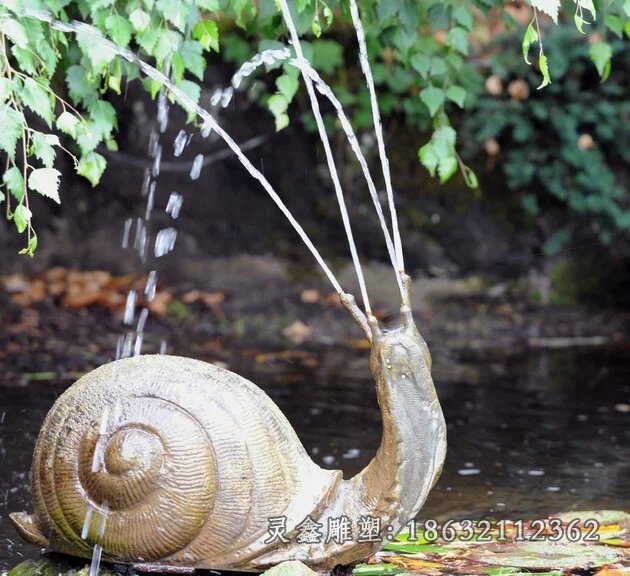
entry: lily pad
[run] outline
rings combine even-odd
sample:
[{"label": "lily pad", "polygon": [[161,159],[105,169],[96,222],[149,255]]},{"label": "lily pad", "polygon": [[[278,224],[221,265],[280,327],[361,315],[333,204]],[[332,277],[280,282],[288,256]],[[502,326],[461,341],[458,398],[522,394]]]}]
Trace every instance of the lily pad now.
[{"label": "lily pad", "polygon": [[497,545],[491,550],[487,548],[476,552],[471,556],[470,560],[498,566],[516,566],[521,568],[546,570],[587,569],[617,562],[624,558],[620,552],[606,546],[596,545],[585,546],[578,544],[542,542],[521,542],[511,544]]},{"label": "lily pad", "polygon": [[564,523],[568,523],[575,519],[579,519],[582,523],[588,520],[593,520],[601,526],[613,524],[621,524],[625,522],[630,522],[630,514],[623,511],[611,510],[596,510],[594,511],[582,511],[562,513],[551,516],[552,517],[558,518]]}]

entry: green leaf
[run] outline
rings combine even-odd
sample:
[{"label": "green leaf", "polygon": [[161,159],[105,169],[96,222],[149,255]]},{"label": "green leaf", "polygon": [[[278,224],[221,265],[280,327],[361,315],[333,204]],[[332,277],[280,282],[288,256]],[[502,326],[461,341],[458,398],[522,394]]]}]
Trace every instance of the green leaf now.
[{"label": "green leaf", "polygon": [[615,33],[619,38],[623,37],[624,24],[624,20],[618,16],[611,14],[607,14],[604,21],[606,27]]},{"label": "green leaf", "polygon": [[551,82],[548,66],[548,62],[547,57],[543,54],[539,54],[539,68],[544,80],[542,82],[537,89],[540,89],[550,84]]},{"label": "green leaf", "polygon": [[574,15],[574,19],[575,25],[577,29],[580,33],[585,34],[584,27],[585,24],[589,24],[576,12]]},{"label": "green leaf", "polygon": [[422,165],[426,167],[432,177],[434,176],[438,165],[439,161],[434,145],[432,141],[430,141],[419,149],[418,156],[420,161]]},{"label": "green leaf", "polygon": [[103,139],[110,136],[112,131],[117,125],[117,117],[115,109],[109,102],[102,100],[98,100],[88,104],[88,109],[90,113],[91,124],[90,129],[99,140]]},{"label": "green leaf", "polygon": [[0,205],[6,198],[5,194],[1,191],[0,192]]},{"label": "green leaf", "polygon": [[431,85],[420,92],[420,98],[427,107],[432,117],[436,114],[443,104],[445,99],[445,94],[443,90],[437,87]]},{"label": "green leaf", "polygon": [[126,47],[131,40],[133,29],[130,19],[116,14],[110,14],[105,21],[106,28],[114,42],[121,47]]},{"label": "green leaf", "polygon": [[463,172],[464,178],[468,187],[472,189],[476,189],[479,185],[477,176],[475,172],[467,166],[464,166]]},{"label": "green leaf", "polygon": [[10,194],[19,202],[21,202],[24,196],[24,181],[22,172],[18,168],[14,166],[4,172],[2,180]]},{"label": "green leaf", "polygon": [[468,32],[466,29],[459,27],[453,27],[449,32],[447,36],[446,41],[447,45],[457,51],[465,55],[468,53]]},{"label": "green leaf", "polygon": [[281,94],[274,94],[268,99],[267,106],[274,116],[283,113],[287,111],[289,102],[285,96]]},{"label": "green leaf", "polygon": [[24,81],[23,90],[21,95],[23,103],[35,113],[47,122],[49,128],[52,124],[53,116],[53,108],[51,100],[51,95],[42,85],[32,78],[27,77]]},{"label": "green leaf", "polygon": [[139,32],[146,30],[150,24],[150,15],[144,11],[138,8],[129,13],[129,20],[134,29]]},{"label": "green leaf", "polygon": [[560,0],[529,0],[531,5],[536,9],[550,16],[557,25],[558,22],[558,14],[560,6]]},{"label": "green leaf", "polygon": [[186,69],[188,70],[201,81],[203,80],[206,67],[206,61],[202,54],[202,47],[199,43],[191,41],[185,41],[182,44],[178,52],[184,62]]},{"label": "green leaf", "polygon": [[[181,89],[188,98],[196,105],[199,101],[201,93],[201,88],[197,83],[186,80],[183,80],[177,83],[177,87]],[[194,118],[196,114],[193,108],[186,104],[180,101],[180,105],[189,113],[189,122]]]},{"label": "green leaf", "polygon": [[316,40],[311,43],[313,52],[312,57],[312,62],[314,67],[326,74],[333,74],[343,63],[343,48],[338,42],[330,40]]},{"label": "green leaf", "polygon": [[89,59],[96,70],[104,69],[116,56],[115,52],[102,42],[100,35],[92,32],[86,32],[82,30],[76,33],[77,41],[82,51]]},{"label": "green leaf", "polygon": [[532,20],[527,28],[522,41],[522,49],[523,57],[526,63],[530,65],[531,63],[528,58],[529,50],[532,44],[538,41],[538,34],[534,26],[534,21]]},{"label": "green leaf", "polygon": [[[594,5],[593,0],[576,0],[577,7],[581,10],[586,10],[590,12],[592,18],[592,22],[594,22],[596,18],[596,10]],[[630,16],[630,14],[627,15]]]},{"label": "green leaf", "polygon": [[177,82],[183,79],[185,73],[186,65],[182,56],[178,51],[173,56],[171,62],[171,66],[173,78]]},{"label": "green leaf", "polygon": [[438,171],[440,179],[440,183],[443,184],[457,171],[458,163],[454,156],[447,156],[440,159],[438,166]]},{"label": "green leaf", "polygon": [[0,104],[4,104],[11,94],[13,90],[13,85],[11,81],[4,77],[0,77]]},{"label": "green leaf", "polygon": [[106,161],[104,157],[95,152],[90,152],[82,156],[76,169],[77,173],[89,180],[93,187],[97,185],[106,167]]},{"label": "green leaf", "polygon": [[136,39],[141,48],[149,55],[153,55],[153,51],[154,51],[158,41],[160,35],[159,31],[147,29],[142,33],[137,35]]},{"label": "green leaf", "polygon": [[297,78],[291,75],[285,73],[277,78],[276,83],[279,92],[290,102],[296,94],[299,87],[299,82]]},{"label": "green leaf", "polygon": [[157,0],[155,7],[164,17],[180,31],[184,32],[187,19],[190,11],[190,7],[188,3],[181,0]]},{"label": "green leaf", "polygon": [[5,18],[0,19],[0,31],[15,44],[18,48],[26,49],[28,45],[28,38],[23,25],[19,22],[11,18]]},{"label": "green leaf", "polygon": [[80,65],[73,65],[66,70],[66,82],[68,86],[71,98],[76,101],[86,101],[95,96],[95,92],[98,87],[98,80],[92,75],[88,76],[88,72],[86,68]]},{"label": "green leaf", "polygon": [[56,125],[59,130],[64,133],[74,138],[76,137],[76,129],[79,119],[72,114],[64,110],[59,116],[56,121]]},{"label": "green leaf", "polygon": [[208,20],[202,20],[197,23],[193,29],[192,35],[194,39],[198,40],[202,47],[207,51],[213,50],[219,53],[219,33],[217,25],[213,20],[206,19]]},{"label": "green leaf", "polygon": [[456,103],[460,108],[464,108],[464,104],[467,94],[466,90],[460,86],[452,85],[447,89],[446,93],[446,97],[450,100]]},{"label": "green leaf", "polygon": [[288,126],[289,122],[289,118],[286,112],[287,112],[289,103],[288,99],[282,94],[278,93],[273,95],[268,99],[267,104],[268,109],[271,111],[274,117],[276,125],[276,130],[279,131]]},{"label": "green leaf", "polygon": [[427,78],[431,63],[431,57],[424,53],[417,53],[412,56],[410,60],[411,65],[415,70],[419,72],[422,77],[426,79]]},{"label": "green leaf", "polygon": [[157,42],[154,49],[153,54],[155,57],[159,66],[163,65],[166,59],[172,55],[178,49],[181,38],[180,34],[172,30],[161,30],[158,35]]},{"label": "green leaf", "polygon": [[13,215],[15,224],[19,233],[23,233],[26,229],[28,224],[32,217],[32,213],[27,207],[21,204],[16,207]]},{"label": "green leaf", "polygon": [[45,134],[41,132],[35,131],[31,134],[32,142],[32,150],[36,157],[41,160],[44,165],[49,168],[53,166],[56,158],[56,151],[54,146],[60,144],[58,137],[52,134]]},{"label": "green leaf", "polygon": [[195,0],[196,5],[200,8],[213,12],[216,12],[220,10],[219,0]]},{"label": "green leaf", "polygon": [[453,12],[453,17],[456,22],[471,32],[473,28],[473,16],[470,7],[465,4],[460,4]]},{"label": "green leaf", "polygon": [[322,30],[321,25],[319,21],[319,18],[315,18],[317,19],[314,19],[311,26],[311,30],[314,36],[318,38],[321,36]]},{"label": "green leaf", "polygon": [[38,245],[38,239],[36,234],[32,233],[28,243],[27,247],[19,251],[19,255],[28,255],[33,257]]},{"label": "green leaf", "polygon": [[611,68],[612,49],[609,43],[603,42],[598,42],[591,45],[589,49],[589,54],[591,59],[595,65],[603,83],[607,79],[610,74]]},{"label": "green leaf", "polygon": [[448,73],[448,68],[446,62],[443,58],[437,57],[431,57],[431,65],[430,74],[432,77],[444,75]]},{"label": "green leaf", "polygon": [[58,170],[51,168],[40,168],[32,171],[28,178],[28,187],[46,197],[49,197],[57,203],[60,203],[59,191],[59,178],[61,174]]},{"label": "green leaf", "polygon": [[0,150],[3,150],[14,160],[17,142],[22,136],[22,132],[25,121],[23,114],[6,104],[0,104],[0,135]]}]

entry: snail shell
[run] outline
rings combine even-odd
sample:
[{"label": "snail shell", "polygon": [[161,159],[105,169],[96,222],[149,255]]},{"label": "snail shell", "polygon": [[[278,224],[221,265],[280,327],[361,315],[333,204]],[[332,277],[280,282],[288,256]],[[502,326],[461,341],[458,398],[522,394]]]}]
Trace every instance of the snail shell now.
[{"label": "snail shell", "polygon": [[124,359],[102,366],[80,379],[58,399],[45,421],[35,448],[33,470],[34,527],[54,550],[90,557],[95,544],[102,545],[105,557],[124,562],[141,562],[216,568],[242,566],[267,548],[268,518],[286,516],[289,527],[297,524],[319,507],[328,493],[340,480],[340,472],[322,470],[312,462],[284,415],[264,392],[243,377],[213,365],[191,359],[156,355]]}]

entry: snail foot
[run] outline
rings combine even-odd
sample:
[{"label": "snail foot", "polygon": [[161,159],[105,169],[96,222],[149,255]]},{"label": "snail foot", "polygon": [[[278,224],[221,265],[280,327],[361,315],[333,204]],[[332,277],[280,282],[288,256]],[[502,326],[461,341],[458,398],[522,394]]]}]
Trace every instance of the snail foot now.
[{"label": "snail foot", "polygon": [[16,513],[10,513],[9,516],[16,530],[22,538],[36,545],[47,548],[49,547],[49,541],[43,534],[40,529],[36,516],[23,512],[18,512]]}]

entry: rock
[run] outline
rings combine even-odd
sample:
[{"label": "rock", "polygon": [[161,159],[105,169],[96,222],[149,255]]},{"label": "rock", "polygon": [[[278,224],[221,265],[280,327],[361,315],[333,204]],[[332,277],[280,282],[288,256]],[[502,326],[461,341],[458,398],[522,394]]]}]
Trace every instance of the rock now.
[{"label": "rock", "polygon": [[319,574],[312,570],[300,561],[286,561],[288,562],[283,562],[264,572],[262,576],[316,576]]}]

